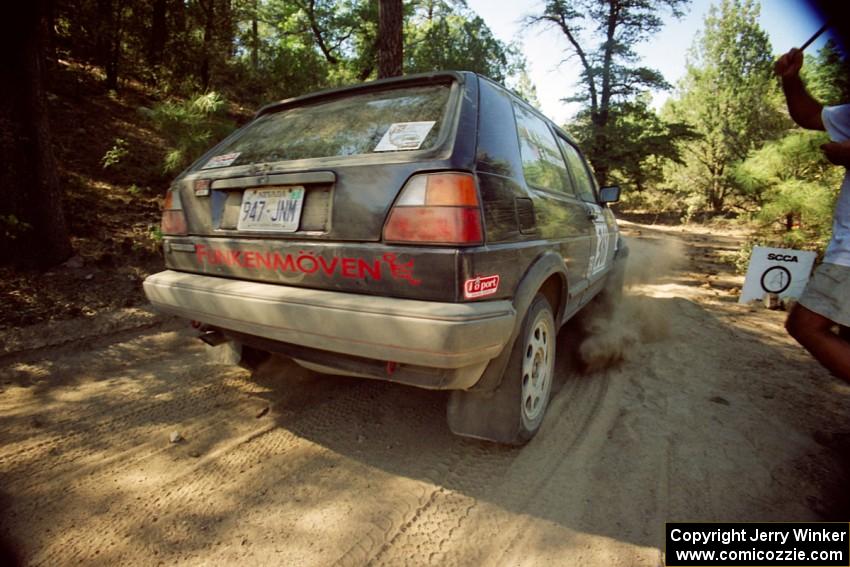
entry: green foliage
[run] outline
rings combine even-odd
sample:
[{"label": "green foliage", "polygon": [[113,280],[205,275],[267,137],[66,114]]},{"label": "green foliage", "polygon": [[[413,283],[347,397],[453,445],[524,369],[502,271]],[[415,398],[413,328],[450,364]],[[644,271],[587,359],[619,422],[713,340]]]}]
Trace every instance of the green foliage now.
[{"label": "green foliage", "polygon": [[740,185],[762,206],[755,217],[761,226],[761,237],[774,243],[802,248],[820,250],[824,248],[831,232],[832,215],[841,181],[841,170],[831,165],[825,158],[818,147],[829,139],[824,133],[794,130],[779,140],[768,143],[736,168],[734,174]]},{"label": "green foliage", "polygon": [[507,73],[513,71],[513,63],[519,63],[516,51],[495,38],[483,19],[460,4],[453,5],[443,1],[433,1],[421,6],[408,21],[405,31],[405,57],[404,68],[406,73],[411,73],[450,69],[476,72],[503,83]]},{"label": "green foliage", "polygon": [[122,138],[115,138],[113,145],[103,156],[101,161],[103,169],[107,169],[117,165],[129,154],[128,143]]},{"label": "green foliage", "polygon": [[157,224],[152,224],[148,226],[148,238],[157,245],[162,243],[163,235],[161,225]]},{"label": "green foliage", "polygon": [[525,63],[523,60],[522,67],[515,79],[507,82],[507,86],[532,106],[539,109],[541,105],[538,98],[536,87],[531,80],[525,67]]},{"label": "green foliage", "polygon": [[2,234],[5,239],[11,240],[15,240],[28,232],[32,229],[31,225],[22,221],[12,214],[0,215],[0,234]]},{"label": "green foliage", "polygon": [[767,35],[758,25],[759,5],[752,0],[723,0],[719,8],[712,6],[705,20],[705,27],[692,48],[685,78],[679,87],[680,95],[669,108],[670,115],[691,125],[700,136],[684,146],[686,161],[677,176],[687,179],[692,192],[700,194],[693,202],[701,201],[715,212],[725,211],[729,197],[739,194],[741,189],[733,175],[735,164],[745,159],[750,151],[757,148],[765,141],[776,137],[787,124],[779,109],[781,104],[772,74],[773,57]]},{"label": "green foliage", "polygon": [[157,103],[152,109],[144,108],[139,110],[151,120],[156,128],[167,141],[168,146],[163,165],[164,172],[175,172],[183,169],[200,156],[214,142],[219,140],[233,130],[234,126],[225,116],[226,101],[216,92],[208,92],[183,101]]},{"label": "green foliage", "polygon": [[802,74],[808,90],[816,99],[827,105],[844,104],[850,102],[850,59],[843,56],[837,44],[831,38],[824,47],[820,49],[814,57],[806,57],[805,64],[802,70]]},{"label": "green foliage", "polygon": [[[376,77],[377,57],[378,2],[374,0],[149,0],[142,2],[121,2],[117,0],[57,0],[55,10],[56,44],[71,57],[98,65],[112,90],[124,87],[117,78],[137,80],[156,90],[162,98],[186,98],[198,92],[215,91],[246,106],[256,106],[326,88],[365,81]],[[452,69],[476,71],[502,82],[519,74],[525,66],[515,46],[498,41],[482,19],[468,8],[463,0],[409,0],[404,3],[404,73]],[[183,159],[175,153],[173,163]]]},{"label": "green foliage", "polygon": [[733,257],[733,264],[737,273],[742,274],[746,273],[751,259],[753,248],[757,245],[765,245],[761,242],[757,243],[753,238],[748,238],[746,242],[736,251]]},{"label": "green foliage", "polygon": [[[602,166],[610,172],[611,181],[627,185],[639,193],[661,182],[664,177],[663,166],[666,160],[676,163],[683,163],[679,143],[696,139],[697,135],[688,124],[665,120],[651,108],[649,95],[645,94],[630,102],[617,103],[611,106],[609,121],[607,127],[607,137],[618,142],[611,145],[605,154],[596,158],[596,167]],[[595,129],[588,112],[581,113],[569,128],[582,146],[586,147],[592,144]]]}]

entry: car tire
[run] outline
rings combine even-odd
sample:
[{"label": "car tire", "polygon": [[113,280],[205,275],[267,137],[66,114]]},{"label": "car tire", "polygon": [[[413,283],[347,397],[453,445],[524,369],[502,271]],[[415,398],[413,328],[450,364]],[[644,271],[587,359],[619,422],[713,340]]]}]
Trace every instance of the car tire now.
[{"label": "car tire", "polygon": [[523,444],[533,437],[541,426],[551,395],[554,378],[555,358],[557,332],[551,307],[547,299],[542,295],[538,295],[532,303],[526,316],[521,334],[515,344],[503,381],[503,386],[513,400],[506,399],[503,403],[519,404],[519,427],[514,444]]},{"label": "car tire", "polygon": [[500,385],[493,393],[454,391],[449,400],[448,414],[450,429],[459,435],[483,439],[511,445],[523,445],[535,435],[541,426],[552,392],[554,377],[557,332],[552,308],[544,295],[537,294],[523,319],[522,326],[514,344]]}]

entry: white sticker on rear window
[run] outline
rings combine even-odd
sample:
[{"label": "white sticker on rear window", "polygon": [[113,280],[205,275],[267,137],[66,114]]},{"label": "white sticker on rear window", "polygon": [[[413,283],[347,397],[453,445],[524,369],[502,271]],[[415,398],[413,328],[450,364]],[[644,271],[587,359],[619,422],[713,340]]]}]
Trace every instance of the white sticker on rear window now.
[{"label": "white sticker on rear window", "polygon": [[206,162],[202,169],[207,169],[211,168],[224,167],[231,165],[241,154],[241,152],[234,152],[232,153],[224,154],[215,156]]},{"label": "white sticker on rear window", "polygon": [[424,121],[420,122],[392,123],[375,148],[374,152],[408,150],[414,150],[420,147],[435,123],[435,121]]}]

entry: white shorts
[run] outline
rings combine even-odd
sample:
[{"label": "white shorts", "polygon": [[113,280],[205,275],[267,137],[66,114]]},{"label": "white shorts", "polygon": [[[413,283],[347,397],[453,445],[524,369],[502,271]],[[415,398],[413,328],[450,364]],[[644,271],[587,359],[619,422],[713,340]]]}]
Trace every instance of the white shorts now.
[{"label": "white shorts", "polygon": [[850,327],[850,267],[831,263],[823,263],[815,271],[798,302],[808,309],[843,326]]}]

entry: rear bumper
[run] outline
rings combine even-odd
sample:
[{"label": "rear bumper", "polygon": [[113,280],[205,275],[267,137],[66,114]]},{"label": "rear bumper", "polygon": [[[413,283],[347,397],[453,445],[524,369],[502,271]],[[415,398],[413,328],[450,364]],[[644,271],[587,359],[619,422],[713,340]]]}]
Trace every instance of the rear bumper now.
[{"label": "rear bumper", "polygon": [[437,383],[416,385],[436,388],[459,389],[468,388],[476,382],[487,363],[502,351],[514,328],[516,313],[510,301],[447,303],[370,296],[228,279],[169,270],[148,277],[144,283],[145,293],[153,305],[162,311],[240,333],[329,352],[422,367],[450,370]]}]

